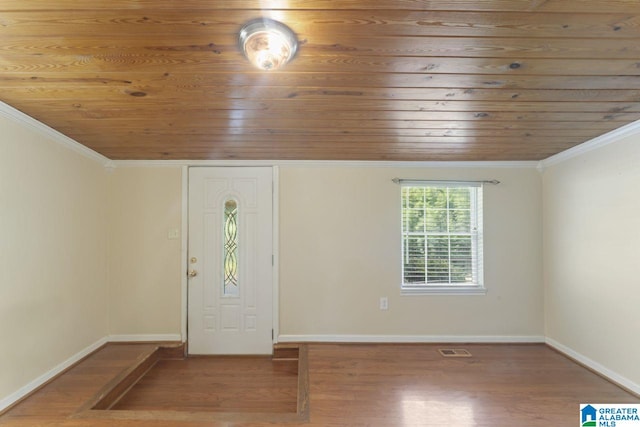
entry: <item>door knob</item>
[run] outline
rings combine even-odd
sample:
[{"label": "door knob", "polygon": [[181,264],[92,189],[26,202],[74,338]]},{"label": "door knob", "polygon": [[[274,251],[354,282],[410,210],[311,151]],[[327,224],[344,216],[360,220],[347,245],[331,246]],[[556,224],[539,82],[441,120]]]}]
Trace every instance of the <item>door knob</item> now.
[{"label": "door knob", "polygon": [[193,277],[197,276],[198,272],[196,270],[192,269],[188,271],[187,275],[189,278],[193,278]]}]

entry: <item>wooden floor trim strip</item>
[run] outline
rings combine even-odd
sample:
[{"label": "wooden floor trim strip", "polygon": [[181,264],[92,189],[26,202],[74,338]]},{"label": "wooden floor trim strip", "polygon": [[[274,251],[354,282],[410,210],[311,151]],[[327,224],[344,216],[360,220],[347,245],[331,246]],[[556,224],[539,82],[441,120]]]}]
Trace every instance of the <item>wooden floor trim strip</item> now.
[{"label": "wooden floor trim strip", "polygon": [[298,385],[297,408],[298,421],[308,421],[310,414],[309,387],[308,349],[306,344],[299,345],[298,362]]},{"label": "wooden floor trim strip", "polygon": [[79,409],[76,415],[79,416],[87,412],[107,410],[113,406],[126,391],[130,389],[159,359],[159,346],[142,353],[135,363],[115,377],[104,386],[88,401]]},{"label": "wooden floor trim strip", "polygon": [[201,422],[205,423],[210,422],[245,423],[269,423],[278,425],[281,424],[306,422],[308,419],[302,419],[298,414],[250,413],[210,412],[168,411],[139,411],[117,410],[89,410],[79,414],[74,418],[90,419],[113,420],[146,420],[180,422]]}]

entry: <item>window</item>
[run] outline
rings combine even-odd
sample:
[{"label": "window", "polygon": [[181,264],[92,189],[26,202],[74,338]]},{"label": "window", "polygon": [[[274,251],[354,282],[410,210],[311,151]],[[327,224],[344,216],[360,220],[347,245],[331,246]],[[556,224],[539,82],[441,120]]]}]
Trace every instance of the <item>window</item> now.
[{"label": "window", "polygon": [[401,189],[402,195],[402,289],[403,293],[484,293],[482,274],[482,187],[480,183],[436,182],[422,181],[403,181]]}]

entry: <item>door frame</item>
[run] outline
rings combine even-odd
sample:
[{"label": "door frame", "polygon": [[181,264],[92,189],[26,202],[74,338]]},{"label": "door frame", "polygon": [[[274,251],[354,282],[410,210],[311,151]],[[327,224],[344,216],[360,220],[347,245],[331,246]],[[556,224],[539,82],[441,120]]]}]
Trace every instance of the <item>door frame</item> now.
[{"label": "door frame", "polygon": [[188,208],[189,194],[189,168],[194,167],[270,167],[272,171],[272,230],[273,234],[272,239],[273,266],[272,273],[272,314],[273,344],[278,343],[279,331],[279,169],[277,165],[235,164],[231,166],[222,162],[218,164],[207,164],[206,166],[184,165],[181,169],[182,181],[181,220],[181,293],[181,341],[186,344],[188,337],[188,280],[187,276],[188,264],[188,222],[189,212]]}]

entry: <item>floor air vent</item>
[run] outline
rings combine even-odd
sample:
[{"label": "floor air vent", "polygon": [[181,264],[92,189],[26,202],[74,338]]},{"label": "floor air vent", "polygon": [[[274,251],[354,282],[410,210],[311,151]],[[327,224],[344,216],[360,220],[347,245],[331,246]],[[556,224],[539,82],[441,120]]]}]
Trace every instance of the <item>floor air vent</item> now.
[{"label": "floor air vent", "polygon": [[452,349],[449,348],[445,349],[438,349],[439,353],[444,357],[470,357],[472,356],[470,352],[468,350],[464,349]]}]

